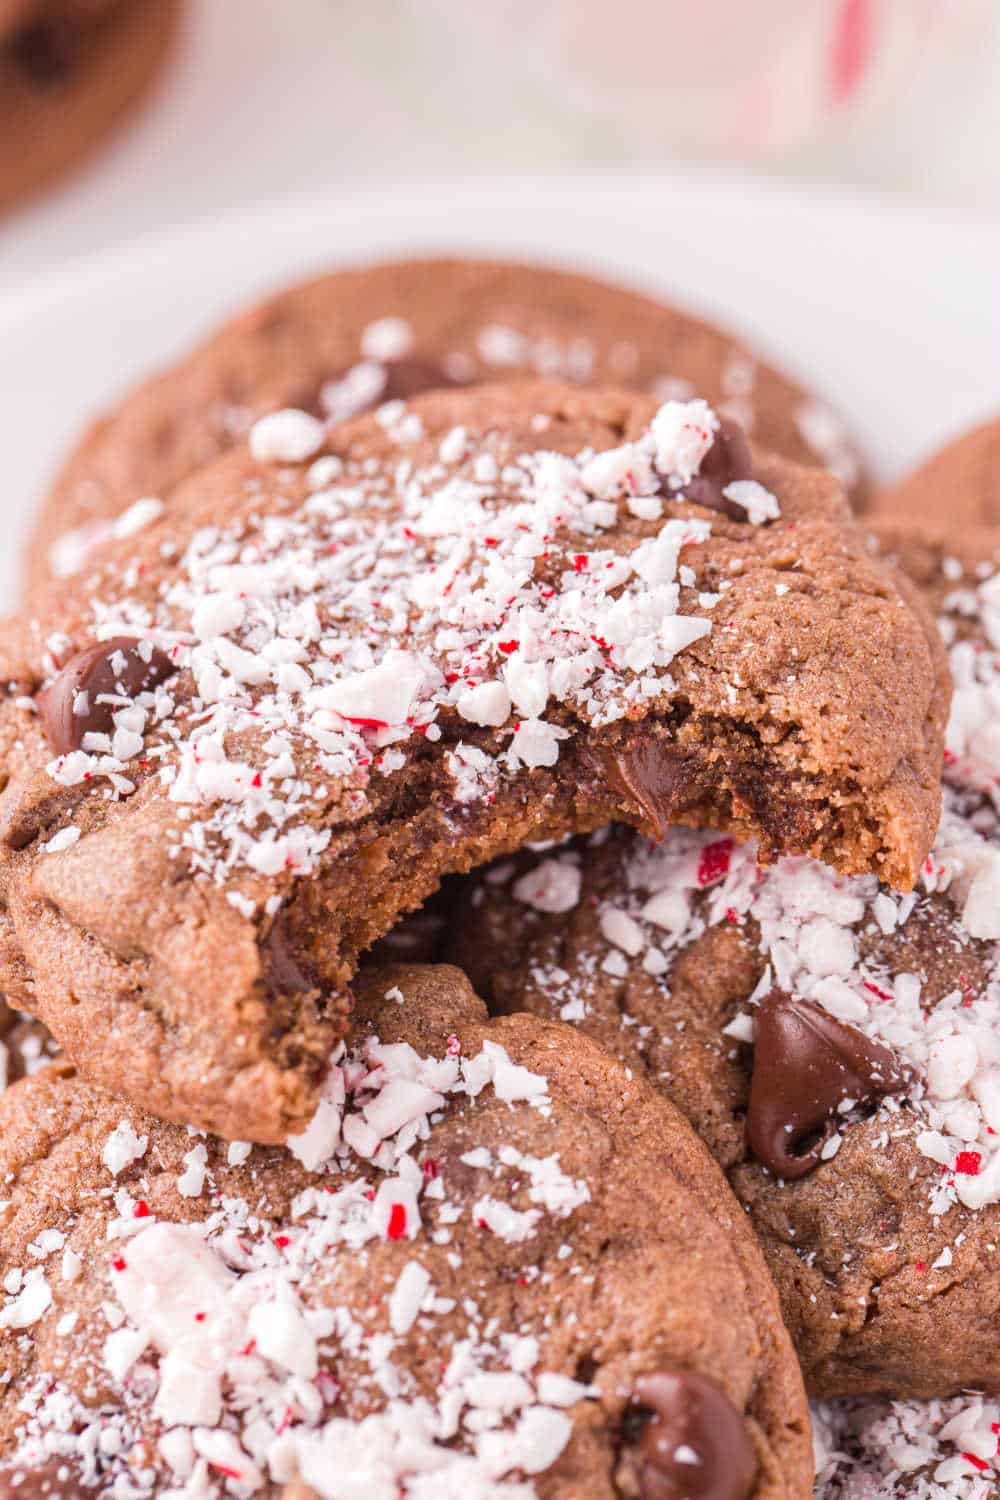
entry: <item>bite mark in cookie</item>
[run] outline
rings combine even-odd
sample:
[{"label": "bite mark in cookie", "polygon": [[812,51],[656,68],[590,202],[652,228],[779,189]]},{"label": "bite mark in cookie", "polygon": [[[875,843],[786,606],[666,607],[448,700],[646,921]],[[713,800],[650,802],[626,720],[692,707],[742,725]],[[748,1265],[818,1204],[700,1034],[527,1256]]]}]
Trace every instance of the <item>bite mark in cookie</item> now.
[{"label": "bite mark in cookie", "polygon": [[[518,846],[626,818],[650,828],[685,820],[758,837],[764,854],[806,849],[846,869],[875,868],[904,885],[918,872],[935,818],[943,695],[925,621],[897,591],[892,573],[870,559],[834,480],[755,453],[753,477],[722,486],[747,519],[737,521],[685,499],[720,437],[719,418],[704,402],[655,404],[641,397],[528,384],[422,397],[337,428],[326,443],[307,414],[269,416],[256,444],[268,461],[238,453],[193,480],[171,510],[117,545],[100,571],[54,591],[39,614],[9,626],[2,673],[11,686],[0,720],[8,783],[0,799],[4,902],[13,939],[3,975],[89,1075],[170,1117],[238,1138],[279,1140],[310,1116],[327,1056],[348,1022],[348,986],[360,954],[435,890],[441,877]],[[95,695],[115,724],[109,737],[80,713],[80,747],[56,755],[39,708],[85,653],[130,636],[107,660],[119,689],[137,661],[151,666],[124,707]],[[655,807],[608,768],[639,758],[662,769]],[[275,926],[296,972],[271,962]]]},{"label": "bite mark in cookie", "polygon": [[[500,865],[468,893],[451,950],[498,1010],[524,1009],[574,1022],[654,1079],[684,1110],[725,1166],[761,1237],[811,1386],[820,1395],[889,1390],[922,1397],[1000,1381],[994,1334],[1000,1295],[995,1249],[1000,1233],[1000,899],[996,740],[998,634],[992,557],[997,538],[963,561],[939,539],[937,581],[932,581],[933,540],[912,536],[899,555],[939,611],[957,686],[941,826],[915,892],[899,896],[870,878],[844,879],[808,860],[784,860],[762,872],[748,846],[674,830],[659,848],[626,831]],[[795,1141],[798,1111],[778,1110],[782,1086],[795,1095],[801,1079],[767,1029],[775,986],[823,1025],[852,1059],[863,1058],[856,1085],[842,1091],[827,1058],[808,1123],[822,1140],[785,1170],[770,1146],[750,1152],[745,1126],[758,1087],[776,1113],[765,1139]],[[764,1020],[763,1076],[753,1049]]]},{"label": "bite mark in cookie", "polygon": [[[719,1173],[678,1113],[586,1039],[526,1017],[491,1024],[457,971],[398,969],[369,973],[360,991],[357,1036],[332,1062],[321,1112],[290,1151],[199,1138],[116,1101],[59,1068],[14,1089],[0,1104],[0,1164],[6,1191],[0,1211],[0,1334],[7,1396],[0,1411],[0,1482],[4,1493],[37,1492],[57,1469],[87,1495],[317,1495],[321,1497],[467,1495],[480,1500],[598,1500],[651,1493],[643,1471],[692,1463],[718,1500],[807,1500],[810,1478],[807,1417],[801,1381],[758,1250]],[[731,1468],[717,1445],[724,1434],[741,1461]]]}]

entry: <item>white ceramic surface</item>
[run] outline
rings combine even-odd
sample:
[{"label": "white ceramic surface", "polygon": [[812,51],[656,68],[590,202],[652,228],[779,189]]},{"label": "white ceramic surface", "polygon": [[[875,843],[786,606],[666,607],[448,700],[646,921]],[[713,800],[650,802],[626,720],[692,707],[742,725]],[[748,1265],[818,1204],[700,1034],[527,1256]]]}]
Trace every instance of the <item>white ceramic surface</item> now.
[{"label": "white ceramic surface", "polygon": [[880,474],[893,475],[958,428],[1000,407],[1000,303],[997,291],[1000,227],[948,212],[841,193],[771,185],[721,175],[682,174],[475,180],[400,185],[275,204],[248,216],[143,241],[21,285],[0,298],[0,433],[3,455],[2,505],[7,544],[0,559],[0,605],[16,598],[19,548],[32,505],[65,445],[84,422],[128,383],[173,355],[250,294],[326,263],[433,249],[516,254],[580,265],[662,291],[739,328],[835,402],[860,436]]}]

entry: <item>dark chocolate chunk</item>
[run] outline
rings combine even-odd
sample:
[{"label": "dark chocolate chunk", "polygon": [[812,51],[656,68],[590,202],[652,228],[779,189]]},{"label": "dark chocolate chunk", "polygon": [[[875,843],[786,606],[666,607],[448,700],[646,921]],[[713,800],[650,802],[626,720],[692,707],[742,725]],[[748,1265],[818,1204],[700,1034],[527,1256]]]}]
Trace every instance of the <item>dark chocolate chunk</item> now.
[{"label": "dark chocolate chunk", "polygon": [[662,1370],[640,1378],[635,1387],[635,1402],[651,1414],[638,1439],[643,1461],[639,1479],[641,1500],[747,1500],[754,1486],[757,1470],[756,1452],[742,1416],[715,1382],[701,1375],[681,1370]]},{"label": "dark chocolate chunk", "polygon": [[279,912],[262,946],[267,964],[269,987],[274,995],[306,994],[322,989],[318,977],[295,953],[289,940],[287,924],[283,916]]},{"label": "dark chocolate chunk", "polygon": [[750,445],[740,424],[723,417],[713,443],[702,461],[699,473],[676,493],[693,502],[717,511],[736,521],[745,522],[747,517],[745,508],[726,498],[723,492],[730,483],[752,478],[752,463]]},{"label": "dark chocolate chunk", "polygon": [[118,636],[99,643],[77,654],[65,665],[52,682],[35,696],[38,714],[48,740],[58,755],[80,748],[84,736],[89,733],[113,733],[114,713],[142,692],[151,690],[178,671],[177,665],[163,650],[132,637]]},{"label": "dark chocolate chunk", "polygon": [[649,736],[641,736],[605,752],[602,759],[602,769],[607,783],[630,803],[639,805],[654,839],[663,839],[671,822],[671,813],[676,793],[682,781],[682,757],[661,739]]},{"label": "dark chocolate chunk", "polygon": [[39,21],[20,30],[10,42],[10,54],[15,65],[34,84],[43,88],[62,82],[72,71],[79,52],[79,30],[67,22],[56,19]]},{"label": "dark chocolate chunk", "polygon": [[837,1110],[845,1100],[867,1105],[903,1087],[903,1076],[892,1051],[831,1016],[820,1005],[772,989],[756,1010],[754,1058],[747,1126],[748,1143],[753,1154],[779,1177],[793,1181],[806,1175],[819,1164],[824,1146],[835,1132]]}]

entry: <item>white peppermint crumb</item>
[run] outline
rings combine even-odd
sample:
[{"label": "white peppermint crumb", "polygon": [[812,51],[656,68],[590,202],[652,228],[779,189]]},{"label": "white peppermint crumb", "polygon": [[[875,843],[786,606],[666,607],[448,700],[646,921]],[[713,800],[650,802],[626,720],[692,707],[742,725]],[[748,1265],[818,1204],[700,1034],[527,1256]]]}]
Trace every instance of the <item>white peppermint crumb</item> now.
[{"label": "white peppermint crumb", "polygon": [[113,1132],[109,1135],[102,1152],[102,1162],[113,1176],[117,1176],[130,1165],[144,1156],[148,1147],[148,1136],[139,1136],[128,1120],[123,1118]]},{"label": "white peppermint crumb", "polygon": [[413,331],[411,325],[403,318],[396,316],[387,316],[369,323],[362,332],[360,340],[360,351],[365,359],[380,362],[390,362],[405,356],[413,346]]},{"label": "white peppermint crumb", "polygon": [[260,462],[277,462],[300,463],[314,456],[322,446],[325,434],[325,427],[318,419],[303,411],[287,408],[259,418],[250,430],[249,445],[252,456]]},{"label": "white peppermint crumb", "polygon": [[44,853],[56,853],[71,847],[81,838],[81,830],[77,826],[70,824],[60,830],[50,839],[41,846]]}]

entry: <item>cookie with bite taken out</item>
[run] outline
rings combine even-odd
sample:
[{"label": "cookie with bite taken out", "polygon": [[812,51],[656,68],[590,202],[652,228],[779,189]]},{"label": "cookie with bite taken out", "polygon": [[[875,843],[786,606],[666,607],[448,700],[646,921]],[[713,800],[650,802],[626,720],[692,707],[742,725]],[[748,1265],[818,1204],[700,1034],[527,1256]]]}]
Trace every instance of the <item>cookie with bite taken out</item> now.
[{"label": "cookie with bite taken out", "polygon": [[169,1118],[238,1139],[281,1141],[311,1117],[329,1053],[349,1023],[349,985],[360,955],[435,891],[442,878],[524,845],[627,819],[656,834],[680,820],[759,840],[764,853],[808,852],[848,871],[872,869],[904,887],[919,873],[937,819],[940,740],[947,690],[934,628],[888,567],[871,558],[835,479],[755,450],[703,401],[657,403],[628,393],[525,383],[419,397],[327,431],[304,411],[261,418],[248,445],[191,479],[173,506],[0,632],[0,756],[6,781],[0,797],[1,984],[45,1024],[89,1078]]}]

